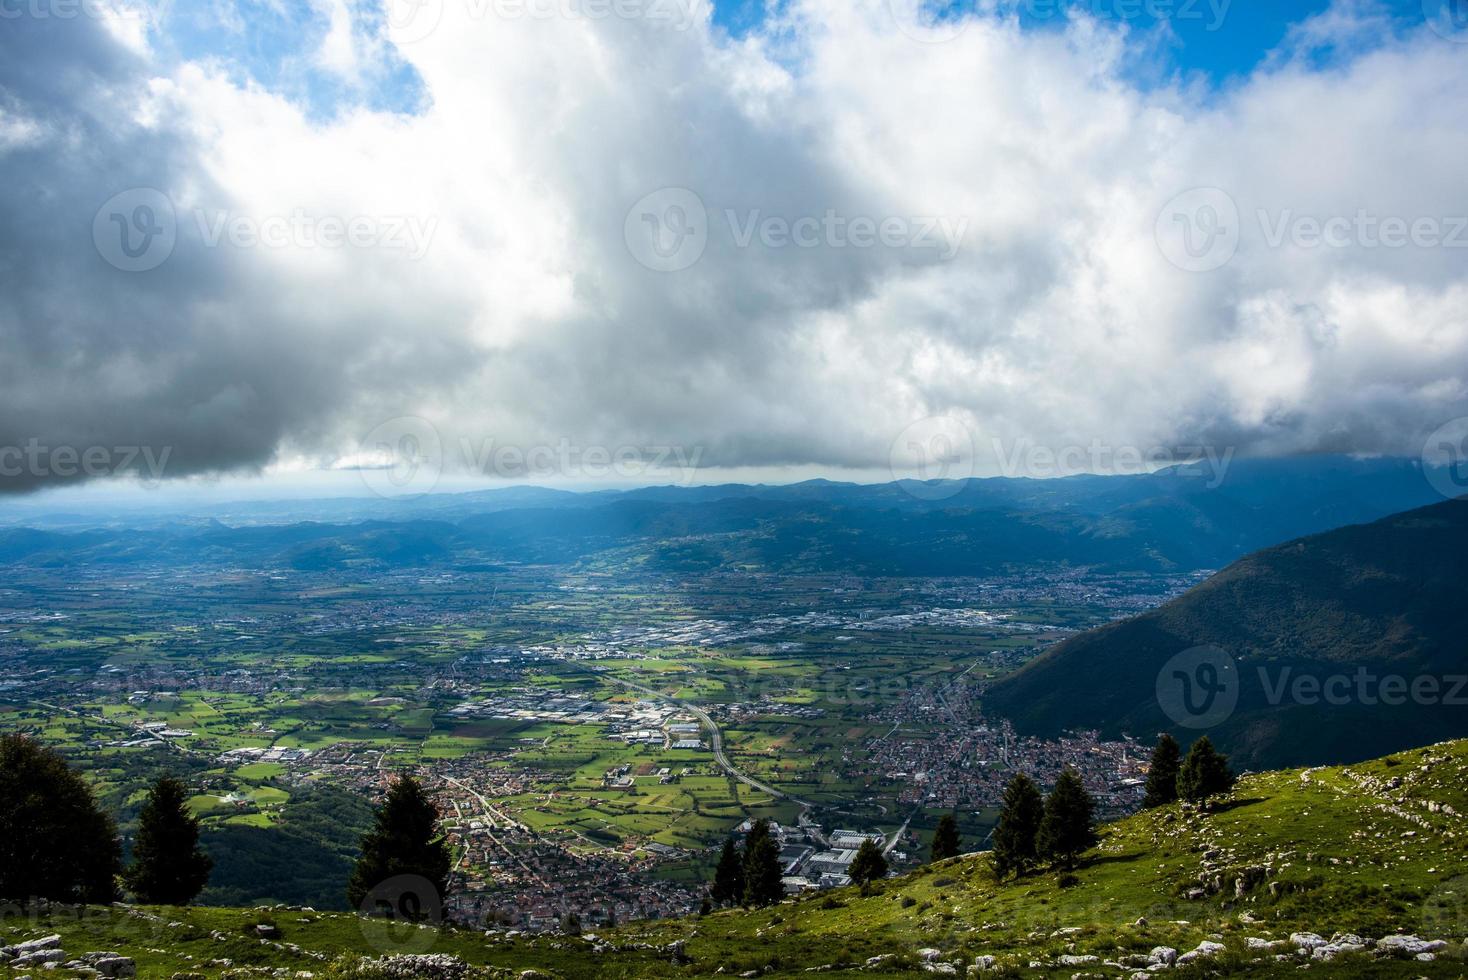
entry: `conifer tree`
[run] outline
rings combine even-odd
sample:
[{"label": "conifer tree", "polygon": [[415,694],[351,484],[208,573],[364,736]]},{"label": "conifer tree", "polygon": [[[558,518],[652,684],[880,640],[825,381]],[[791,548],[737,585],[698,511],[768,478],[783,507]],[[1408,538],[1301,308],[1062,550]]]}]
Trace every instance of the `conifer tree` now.
[{"label": "conifer tree", "polygon": [[745,905],[762,907],[778,903],[784,898],[783,872],[779,859],[779,848],[771,835],[768,821],[760,820],[754,824],[746,840],[744,857]]},{"label": "conifer tree", "polygon": [[1227,757],[1217,752],[1206,735],[1194,742],[1182,764],[1177,779],[1177,794],[1183,799],[1196,804],[1206,804],[1211,797],[1229,792],[1234,785],[1235,777],[1229,766]]},{"label": "conifer tree", "polygon": [[1094,814],[1094,802],[1085,789],[1079,775],[1074,769],[1067,767],[1060,776],[1046,801],[1037,841],[1040,856],[1065,869],[1073,868],[1078,857],[1097,842]]},{"label": "conifer tree", "polygon": [[1038,857],[1037,837],[1044,810],[1044,800],[1034,782],[1025,774],[1017,773],[1006,786],[998,821],[993,833],[993,869],[998,878],[1003,879],[1011,874],[1023,875],[1033,867]]},{"label": "conifer tree", "polygon": [[935,832],[931,847],[931,861],[936,862],[958,856],[960,852],[960,838],[956,821],[952,814],[945,814],[940,819]]},{"label": "conifer tree", "polygon": [[427,918],[441,904],[452,860],[446,842],[437,830],[438,810],[412,775],[403,775],[394,781],[382,806],[376,810],[374,827],[362,837],[360,856],[348,885],[348,899],[353,907],[369,912],[376,910],[361,908],[375,889],[394,878],[407,877],[420,879],[422,886],[433,894],[412,895],[413,902],[392,910],[392,915],[413,919]]},{"label": "conifer tree", "polygon": [[1160,737],[1153,752],[1147,776],[1143,806],[1150,809],[1176,802],[1178,795],[1178,779],[1181,757],[1180,744],[1169,734],[1164,733]]},{"label": "conifer tree", "polygon": [[853,882],[865,888],[874,882],[886,877],[888,870],[888,863],[878,844],[870,839],[864,840],[850,866],[848,873]]},{"label": "conifer tree", "polygon": [[133,862],[124,876],[125,883],[139,901],[148,904],[183,906],[189,904],[206,885],[214,861],[199,849],[199,822],[187,807],[187,791],[180,781],[171,777],[162,777],[154,784],[140,813],[138,830],[133,846]]},{"label": "conifer tree", "polygon": [[0,736],[0,901],[24,902],[34,897],[69,903],[108,903],[116,899],[116,876],[120,869],[120,850],[114,821],[99,808],[88,784],[56,753],[23,735]]},{"label": "conifer tree", "polygon": [[728,838],[725,842],[716,868],[714,880],[710,892],[711,898],[720,905],[732,905],[742,901],[745,889],[743,861],[732,838]]}]

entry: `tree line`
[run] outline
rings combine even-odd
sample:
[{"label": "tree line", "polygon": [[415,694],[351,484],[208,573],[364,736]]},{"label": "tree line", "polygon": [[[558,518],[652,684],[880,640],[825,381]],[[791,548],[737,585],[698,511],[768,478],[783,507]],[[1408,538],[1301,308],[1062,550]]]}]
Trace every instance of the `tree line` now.
[{"label": "tree line", "polygon": [[[992,867],[997,879],[1022,876],[1046,863],[1065,873],[1072,871],[1081,855],[1097,843],[1095,804],[1075,769],[1065,768],[1047,798],[1026,774],[1016,774],[1006,786],[998,821],[993,832]],[[1186,758],[1182,758],[1179,743],[1170,735],[1163,733],[1154,749],[1145,785],[1144,808],[1153,808],[1181,801],[1206,806],[1213,797],[1229,792],[1236,781],[1226,757],[1217,752],[1206,735],[1193,743]]]},{"label": "tree line", "polygon": [[[128,895],[140,904],[181,906],[191,904],[207,884],[214,863],[200,845],[200,821],[189,809],[187,787],[178,779],[167,775],[153,782],[139,814],[130,862],[125,866],[116,821],[100,806],[90,786],[58,753],[21,734],[0,736],[0,901],[15,902],[44,899],[72,904],[106,904]],[[346,889],[352,908],[418,919],[429,917],[440,905],[452,862],[447,843],[438,829],[439,811],[415,779],[404,775],[395,780],[361,844],[361,854]],[[400,883],[385,891],[384,882]]]},{"label": "tree line", "polygon": [[[130,863],[124,868],[115,820],[100,807],[88,783],[55,752],[22,735],[0,736],[0,902],[42,898],[70,903],[107,903],[117,900],[123,888],[142,904],[188,905],[206,885],[213,862],[199,845],[199,820],[189,811],[186,785],[169,775],[155,781],[140,812]],[[438,917],[452,863],[448,842],[438,827],[440,811],[414,776],[396,777],[361,841],[361,852],[346,887],[351,908],[417,920]],[[997,878],[1025,875],[1044,864],[1068,873],[1098,840],[1094,802],[1075,769],[1066,767],[1047,796],[1022,772],[1008,782],[992,841],[992,866]],[[754,821],[740,848],[732,837],[725,841],[704,906],[765,907],[785,898],[780,848],[767,820]],[[1185,758],[1176,740],[1164,733],[1154,750],[1145,787],[1144,808],[1184,801],[1202,806],[1233,788],[1235,778],[1227,761],[1205,735],[1193,743]],[[847,871],[851,881],[865,890],[890,872],[883,850],[871,838],[863,842]],[[935,862],[957,856],[962,848],[955,819],[945,814],[934,833],[931,856]]]}]

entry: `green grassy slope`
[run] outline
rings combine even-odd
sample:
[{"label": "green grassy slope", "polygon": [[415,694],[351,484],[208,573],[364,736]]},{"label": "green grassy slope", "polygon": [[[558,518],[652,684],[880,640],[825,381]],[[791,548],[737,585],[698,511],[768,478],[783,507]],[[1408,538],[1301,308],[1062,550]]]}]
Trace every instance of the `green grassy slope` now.
[{"label": "green grassy slope", "polygon": [[[984,855],[964,856],[882,884],[865,898],[852,889],[822,894],[756,912],[724,911],[705,918],[632,925],[598,937],[490,938],[467,931],[392,929],[345,915],[282,911],[109,908],[6,917],[0,925],[0,945],[57,931],[70,954],[107,949],[138,957],[140,977],[167,977],[186,971],[209,977],[267,975],[273,968],[331,977],[334,959],[402,950],[452,954],[499,971],[531,970],[568,977],[792,975],[809,971],[872,976],[954,970],[964,976],[979,957],[991,957],[994,970],[1047,976],[1130,976],[1159,945],[1187,952],[1211,941],[1224,949],[1185,968],[1188,975],[1284,975],[1310,963],[1311,975],[1462,977],[1468,967],[1468,743],[1458,741],[1345,768],[1284,771],[1245,777],[1231,797],[1208,814],[1170,806],[1105,827],[1102,842],[1076,873],[1078,883],[1061,888],[1052,873],[995,884]],[[1446,942],[1431,961],[1369,949],[1322,962],[1298,952],[1288,937],[1298,932],[1353,933],[1372,941],[1403,933]],[[261,941],[248,933],[261,916],[271,919],[283,933],[278,942]]]}]

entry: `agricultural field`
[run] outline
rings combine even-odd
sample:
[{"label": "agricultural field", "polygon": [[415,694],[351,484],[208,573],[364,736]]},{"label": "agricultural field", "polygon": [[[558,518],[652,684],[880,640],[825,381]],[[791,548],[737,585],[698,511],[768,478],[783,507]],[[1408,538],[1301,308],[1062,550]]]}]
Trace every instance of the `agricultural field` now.
[{"label": "agricultural field", "polygon": [[[0,592],[0,729],[25,731],[64,751],[89,774],[126,834],[148,782],[166,772],[186,778],[225,880],[244,880],[243,868],[275,860],[285,840],[319,870],[310,891],[287,895],[321,908],[341,906],[340,884],[331,878],[364,826],[365,810],[395,772],[414,771],[436,792],[456,854],[454,910],[468,918],[513,915],[529,929],[557,919],[579,892],[543,893],[569,866],[593,869],[613,884],[583,901],[587,920],[683,914],[696,904],[714,849],[744,822],[765,817],[818,841],[837,826],[885,835],[894,862],[919,859],[940,814],[959,812],[965,834],[981,841],[991,828],[997,789],[1017,752],[1038,765],[1085,764],[1103,791],[1127,775],[1118,760],[1090,743],[1027,745],[982,711],[982,687],[1069,633],[1116,617],[1120,608],[1175,593],[1191,578],[1089,577],[1068,570],[1021,580],[863,579],[846,576],[712,575],[679,579],[603,558],[578,566],[374,571],[91,566],[62,575],[35,568]],[[320,812],[345,813],[347,797],[362,805],[349,820],[324,820]]]}]

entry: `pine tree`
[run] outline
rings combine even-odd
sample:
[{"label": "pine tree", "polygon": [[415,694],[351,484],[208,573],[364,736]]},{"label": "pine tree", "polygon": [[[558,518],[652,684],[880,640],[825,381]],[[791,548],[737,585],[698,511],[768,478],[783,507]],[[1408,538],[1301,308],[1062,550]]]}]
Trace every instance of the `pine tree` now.
[{"label": "pine tree", "polygon": [[1012,778],[1006,787],[997,824],[993,832],[993,867],[996,877],[1003,879],[1011,874],[1021,875],[1033,868],[1038,856],[1036,841],[1044,810],[1044,800],[1034,782],[1025,774],[1019,773]]},{"label": "pine tree", "polygon": [[760,907],[776,904],[784,898],[783,872],[779,859],[779,847],[771,836],[768,821],[762,820],[756,822],[746,840],[744,857],[745,905]]},{"label": "pine tree", "polygon": [[124,876],[124,881],[141,903],[182,906],[191,903],[206,884],[213,864],[211,859],[199,849],[199,821],[187,808],[187,790],[179,780],[165,776],[155,783],[140,813],[138,829],[133,848],[133,863]]},{"label": "pine tree", "polygon": [[353,907],[361,909],[375,889],[394,878],[405,877],[420,879],[417,885],[430,894],[415,894],[390,914],[412,919],[430,917],[441,905],[452,860],[446,842],[437,830],[438,810],[412,775],[403,775],[394,781],[382,806],[377,809],[374,826],[361,840],[361,854],[348,885],[348,899]]},{"label": "pine tree", "polygon": [[864,887],[884,878],[888,871],[888,863],[879,846],[871,838],[863,841],[849,868],[849,876],[853,882]]},{"label": "pine tree", "polygon": [[1066,869],[1073,868],[1078,857],[1097,842],[1094,814],[1094,802],[1085,789],[1078,773],[1073,768],[1065,768],[1045,803],[1044,813],[1036,843],[1041,856]]},{"label": "pine tree", "polygon": [[1170,734],[1163,733],[1160,737],[1153,752],[1147,776],[1143,806],[1147,808],[1155,808],[1175,802],[1178,797],[1178,776],[1180,767],[1181,753],[1178,743]]},{"label": "pine tree", "polygon": [[1194,742],[1183,762],[1177,777],[1177,792],[1180,797],[1192,803],[1205,804],[1211,797],[1229,792],[1234,785],[1235,777],[1229,766],[1227,757],[1218,753],[1206,735]]},{"label": "pine tree", "polygon": [[732,838],[727,838],[716,868],[714,880],[710,892],[711,898],[720,905],[730,905],[740,903],[744,896],[745,889],[743,861]]},{"label": "pine tree", "polygon": [[0,901],[23,901],[36,897],[69,903],[107,903],[116,899],[116,877],[120,869],[120,850],[114,821],[99,808],[88,784],[56,753],[21,735],[0,736]]},{"label": "pine tree", "polygon": [[955,818],[950,814],[945,814],[940,819],[934,835],[931,847],[931,861],[936,862],[958,856],[960,852],[960,838]]}]

